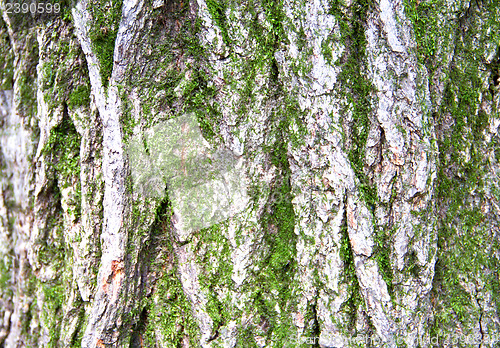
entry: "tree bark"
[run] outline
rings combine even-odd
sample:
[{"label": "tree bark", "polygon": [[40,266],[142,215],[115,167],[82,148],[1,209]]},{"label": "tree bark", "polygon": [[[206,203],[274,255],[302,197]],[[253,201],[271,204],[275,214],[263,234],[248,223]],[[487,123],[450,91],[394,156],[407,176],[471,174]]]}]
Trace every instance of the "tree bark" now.
[{"label": "tree bark", "polygon": [[499,87],[500,83],[500,3],[496,0],[475,1],[411,0],[232,1],[228,0],[94,0],[38,2],[27,11],[1,0],[0,52],[0,347],[497,347],[500,341],[499,259],[500,189]]}]

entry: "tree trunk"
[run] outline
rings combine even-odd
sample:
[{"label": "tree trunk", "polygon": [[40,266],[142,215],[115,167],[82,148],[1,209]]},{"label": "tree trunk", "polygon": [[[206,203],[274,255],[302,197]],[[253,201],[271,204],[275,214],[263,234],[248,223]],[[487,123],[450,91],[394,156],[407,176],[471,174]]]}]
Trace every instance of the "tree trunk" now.
[{"label": "tree trunk", "polygon": [[383,0],[240,1],[224,0],[65,0],[41,2],[27,8],[2,0],[0,35],[0,165],[0,347],[497,347],[500,341],[500,301],[499,297],[500,151],[500,5],[499,1]]}]

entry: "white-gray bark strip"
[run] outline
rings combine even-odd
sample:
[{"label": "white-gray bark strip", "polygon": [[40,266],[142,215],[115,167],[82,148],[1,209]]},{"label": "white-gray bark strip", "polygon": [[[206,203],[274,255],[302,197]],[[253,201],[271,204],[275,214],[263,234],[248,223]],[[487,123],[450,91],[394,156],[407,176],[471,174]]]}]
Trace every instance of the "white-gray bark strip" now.
[{"label": "white-gray bark strip", "polygon": [[[417,337],[424,337],[427,330],[425,318],[416,316],[417,309],[429,305],[428,293],[431,289],[434,271],[435,256],[432,251],[436,246],[434,227],[434,220],[422,221],[414,216],[414,212],[422,212],[429,207],[436,175],[435,152],[431,145],[433,130],[428,118],[430,117],[430,98],[424,68],[417,63],[413,30],[404,12],[402,3],[381,0],[377,11],[369,16],[366,33],[367,41],[367,52],[370,74],[369,78],[376,89],[377,100],[374,111],[384,135],[383,140],[379,131],[377,136],[369,137],[368,144],[382,146],[382,155],[381,162],[369,163],[380,168],[375,177],[379,200],[386,203],[393,202],[389,209],[378,208],[376,212],[378,228],[384,229],[391,220],[396,227],[391,258],[397,267],[393,268],[394,283],[399,283],[408,290],[396,293],[396,308],[387,307],[385,312],[399,323],[396,328],[393,323],[393,332],[404,338],[407,345],[414,346]],[[416,251],[417,262],[424,271],[417,279],[403,275],[405,256]],[[416,235],[416,229],[420,229],[420,234]]]},{"label": "white-gray bark strip", "polygon": [[[120,333],[118,329],[121,321],[120,299],[123,282],[127,277],[124,261],[128,235],[125,222],[126,191],[125,181],[127,173],[125,165],[124,150],[120,120],[121,111],[121,103],[118,87],[122,81],[126,67],[123,56],[128,53],[130,43],[143,22],[137,15],[144,5],[143,1],[123,1],[121,19],[115,44],[113,68],[107,91],[102,83],[98,58],[94,52],[89,31],[92,21],[88,9],[89,3],[84,0],[79,2],[73,11],[73,16],[78,38],[86,56],[92,88],[92,95],[99,111],[103,126],[103,170],[105,187],[103,204],[104,210],[104,222],[101,237],[102,242],[101,246],[102,254],[97,280],[97,287],[85,334],[82,340],[82,346],[93,347],[102,344],[115,344]],[[104,331],[109,336],[103,337]]]}]

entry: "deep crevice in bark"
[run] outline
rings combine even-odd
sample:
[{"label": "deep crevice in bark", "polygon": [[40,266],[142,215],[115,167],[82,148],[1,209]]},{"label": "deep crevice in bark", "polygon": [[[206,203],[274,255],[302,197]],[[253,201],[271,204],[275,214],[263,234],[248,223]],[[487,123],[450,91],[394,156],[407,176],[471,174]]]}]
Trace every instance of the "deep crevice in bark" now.
[{"label": "deep crevice in bark", "polygon": [[[356,324],[358,320],[358,311],[362,306],[364,301],[360,291],[360,287],[354,263],[354,255],[351,244],[349,239],[347,221],[347,208],[345,208],[341,228],[342,237],[341,238],[340,255],[344,265],[344,281],[348,284],[349,294],[348,300],[342,304],[342,307],[346,308],[349,320],[348,325],[349,334],[356,335]],[[344,204],[345,207],[347,206],[347,199]]]}]

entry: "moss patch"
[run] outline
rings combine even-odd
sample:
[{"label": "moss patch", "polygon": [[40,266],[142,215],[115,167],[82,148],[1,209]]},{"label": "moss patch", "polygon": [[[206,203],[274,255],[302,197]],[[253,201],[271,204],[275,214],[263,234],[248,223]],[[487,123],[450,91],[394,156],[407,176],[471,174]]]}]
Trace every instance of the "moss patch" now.
[{"label": "moss patch", "polygon": [[117,36],[118,28],[121,18],[122,0],[93,0],[88,7],[92,17],[92,26],[89,35],[93,45],[93,49],[99,61],[101,81],[105,89],[108,86],[111,76],[114,63],[114,49]]},{"label": "moss patch", "polygon": [[231,246],[223,234],[220,225],[216,225],[203,229],[198,232],[199,239],[195,248],[195,251],[198,256],[197,262],[203,266],[203,270],[199,277],[200,284],[207,293],[208,300],[206,309],[213,321],[212,333],[214,338],[219,335],[219,329],[228,323],[232,309],[230,303],[230,298],[223,298],[223,293],[232,286],[231,274],[232,276]]},{"label": "moss patch", "polygon": [[74,109],[82,106],[86,106],[90,105],[90,89],[89,85],[79,85],[73,90],[69,96],[68,101],[68,106],[70,109]]},{"label": "moss patch", "polygon": [[364,304],[363,298],[361,295],[359,282],[356,273],[354,261],[354,255],[349,240],[347,222],[347,214],[345,211],[344,219],[341,230],[342,235],[340,249],[340,257],[344,264],[344,282],[348,284],[349,296],[346,302],[342,303],[342,310],[348,314],[349,322],[347,326],[350,333],[355,335],[356,331],[356,323],[358,319],[358,308]]},{"label": "moss patch", "polygon": [[0,259],[0,295],[1,295],[5,294],[8,298],[9,297],[13,295],[13,289],[11,281],[11,274],[10,274],[12,267],[12,262],[11,257],[7,256],[2,259]]},{"label": "moss patch", "polygon": [[337,62],[342,69],[338,77],[342,89],[340,93],[345,100],[342,112],[352,115],[352,120],[349,125],[351,133],[350,137],[352,141],[348,150],[348,157],[352,167],[360,183],[359,187],[361,194],[368,206],[373,208],[378,200],[376,187],[370,181],[366,174],[365,162],[366,144],[371,124],[370,115],[372,111],[372,102],[374,87],[366,77],[366,49],[365,24],[368,11],[371,5],[369,1],[360,0],[353,3],[347,14],[339,1],[330,1],[330,13],[335,16],[340,26],[341,38],[346,47],[345,55]]},{"label": "moss patch", "polygon": [[[290,181],[291,171],[288,161],[287,150],[289,122],[285,115],[280,112],[275,112],[273,123],[278,126],[275,130],[277,136],[276,142],[268,148],[271,163],[277,167],[279,173],[271,187],[270,198],[260,219],[260,223],[264,233],[265,250],[259,262],[258,272],[253,275],[254,282],[260,286],[249,289],[254,307],[259,315],[257,322],[246,328],[255,334],[266,337],[276,345],[280,346],[286,343],[295,332],[290,313],[294,311],[297,306],[294,281],[297,269],[296,250],[297,236],[294,231],[295,227],[295,213],[293,208]],[[244,331],[239,337],[241,344],[245,338]]]},{"label": "moss patch", "polygon": [[[42,64],[40,77],[39,81],[45,102],[48,106],[49,115],[55,110],[63,104],[66,103],[70,111],[83,106],[90,107],[90,83],[88,71],[84,54],[80,46],[73,42],[69,33],[72,29],[71,25],[60,21],[56,21],[47,27],[41,50],[43,51],[40,63]],[[62,34],[56,35],[57,30]]]},{"label": "moss patch", "polygon": [[[480,109],[482,98],[487,100],[491,92],[484,84],[485,75],[480,63],[484,52],[478,42],[483,43],[490,37],[499,37],[500,27],[497,18],[498,1],[489,1],[481,4],[473,3],[459,12],[456,20],[459,25],[453,29],[452,35],[456,35],[453,60],[445,80],[444,96],[440,108],[434,113],[434,121],[438,127],[439,167],[437,179],[437,191],[438,207],[441,218],[439,223],[437,261],[432,294],[435,305],[435,323],[432,329],[435,335],[456,330],[458,326],[468,335],[485,312],[477,302],[476,291],[484,286],[486,291],[493,295],[492,302],[499,308],[498,290],[499,282],[497,274],[493,271],[499,268],[500,262],[491,252],[499,248],[498,238],[493,233],[491,218],[480,208],[487,201],[486,193],[492,183],[486,181],[490,168],[494,165],[485,154],[494,153],[494,147],[498,140],[497,134],[489,143],[485,141],[484,133],[490,121],[488,117],[499,117],[497,112],[489,116]],[[435,32],[437,42],[443,42],[450,33],[432,26],[440,14],[433,11],[433,18],[427,19],[421,24],[422,17],[429,14],[429,8],[414,4],[413,17],[421,51],[429,71],[433,74],[446,57],[428,51],[425,47],[427,39],[419,38],[419,31],[424,31],[423,25],[429,21],[429,30]]]},{"label": "moss patch", "polygon": [[68,212],[77,219],[81,216],[81,193],[80,170],[80,151],[81,137],[67,114],[67,109],[64,113],[63,118],[60,124],[51,130],[49,140],[44,149],[44,153],[50,157],[60,189],[76,185],[72,202],[68,202],[68,206],[73,210]]},{"label": "moss patch", "polygon": [[47,347],[53,348],[58,347],[58,343],[60,336],[60,328],[62,316],[62,307],[65,300],[65,290],[61,284],[51,284],[41,283],[41,288],[44,295],[44,307],[42,311],[42,319],[45,326],[49,328],[49,336],[50,338]]},{"label": "moss patch", "polygon": [[164,258],[157,260],[151,260],[161,268],[161,276],[156,284],[154,295],[150,298],[146,298],[145,306],[143,310],[142,319],[144,334],[143,333],[144,340],[150,347],[155,346],[157,341],[162,342],[162,345],[170,347],[179,347],[187,340],[192,346],[196,346],[199,338],[199,330],[196,321],[191,312],[191,305],[189,300],[184,293],[182,286],[177,274],[177,262],[174,254],[170,220],[172,215],[170,204],[167,199],[158,207],[157,216],[153,226],[156,232],[163,236],[165,251]]},{"label": "moss patch", "polygon": [[227,7],[224,0],[207,0],[206,3],[209,12],[212,18],[221,31],[223,40],[226,45],[230,46],[231,41],[228,32],[226,13]]},{"label": "moss patch", "polygon": [[14,66],[13,68],[14,53],[11,46],[10,39],[5,23],[2,19],[0,22],[0,90],[11,90],[13,86]]},{"label": "moss patch", "polygon": [[38,62],[38,43],[35,35],[28,35],[26,38],[26,44],[25,51],[21,53],[23,61],[23,69],[21,69],[17,78],[17,82],[19,90],[19,94],[18,107],[21,114],[28,117],[33,117],[37,112],[36,89],[36,85],[37,73],[36,66]]}]

